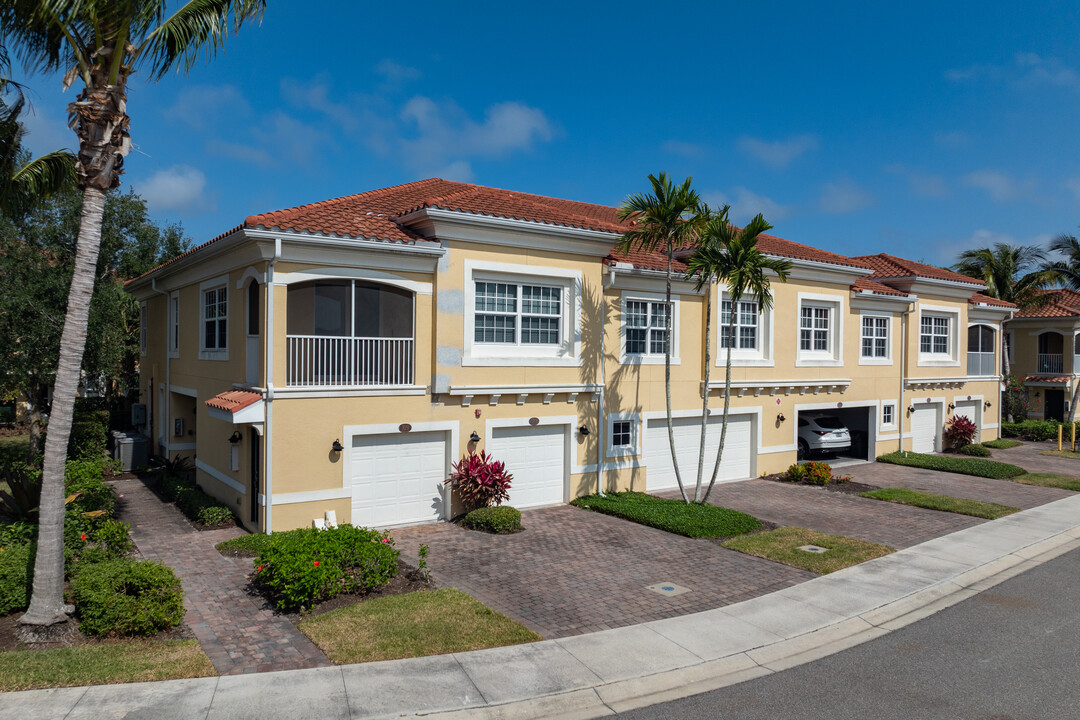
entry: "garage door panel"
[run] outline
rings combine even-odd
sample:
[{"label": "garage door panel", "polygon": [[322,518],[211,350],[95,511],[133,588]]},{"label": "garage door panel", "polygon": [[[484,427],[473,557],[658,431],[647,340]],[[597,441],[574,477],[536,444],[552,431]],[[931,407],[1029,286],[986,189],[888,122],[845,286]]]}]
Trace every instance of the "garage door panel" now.
[{"label": "garage door panel", "polygon": [[436,520],[442,513],[442,487],[446,474],[446,436],[441,432],[354,436],[351,461],[352,489],[352,522],[356,525],[379,527]]},{"label": "garage door panel", "polygon": [[956,402],[953,412],[954,418],[962,416],[966,417],[970,420],[978,427],[979,423],[977,401],[965,401],[961,402]]},{"label": "garage door panel", "polygon": [[513,475],[507,504],[520,508],[564,503],[566,480],[565,455],[565,426],[561,425],[493,428],[488,444],[488,450],[495,459],[504,462],[507,471]]},{"label": "garage door panel", "polygon": [[938,420],[938,405],[925,405],[917,406],[911,416],[912,451],[922,453],[931,453],[938,450],[940,430]]},{"label": "garage door panel", "polygon": [[[729,417],[724,453],[717,482],[750,478],[753,458],[752,436],[753,418],[745,416]],[[651,491],[669,489],[677,486],[671,455],[666,419],[662,418],[648,421],[646,430],[645,455],[647,466],[647,490]],[[685,486],[696,483],[700,442],[700,418],[681,418],[673,420],[676,452],[679,462],[679,469]],[[713,417],[708,420],[703,481],[707,482],[713,469],[722,431],[722,418]]]}]

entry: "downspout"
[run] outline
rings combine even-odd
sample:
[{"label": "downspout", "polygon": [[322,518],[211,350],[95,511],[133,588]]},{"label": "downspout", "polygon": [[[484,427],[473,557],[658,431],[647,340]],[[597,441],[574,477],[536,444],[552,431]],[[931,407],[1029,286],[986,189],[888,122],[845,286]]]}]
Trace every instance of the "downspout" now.
[{"label": "downspout", "polygon": [[[164,296],[166,304],[165,323],[165,345],[166,349],[165,358],[166,388],[164,414],[165,421],[164,426],[161,430],[168,446],[169,433],[169,421],[171,417],[171,357],[169,339],[171,328],[169,317],[171,310],[169,293],[157,288],[156,282],[157,278],[151,278],[151,288],[154,292]],[[156,388],[150,387],[150,393],[152,397]],[[171,449],[165,453],[168,460]],[[147,315],[147,324],[149,324],[149,309]],[[153,418],[147,418],[152,422]]]},{"label": "downspout", "polygon": [[265,458],[264,476],[265,480],[264,500],[265,504],[265,533],[272,533],[272,515],[273,441],[272,422],[274,391],[273,377],[274,283],[274,271],[276,263],[281,258],[282,246],[281,237],[276,237],[274,255],[268,264],[266,280],[265,347],[265,383],[266,387],[264,448]]},{"label": "downspout", "polygon": [[903,453],[903,438],[904,440],[903,428],[904,424],[903,417],[907,415],[907,405],[904,398],[905,388],[906,366],[907,356],[908,350],[906,337],[907,333],[908,317],[914,310],[914,302],[901,315],[901,349],[899,407],[897,408],[899,437],[898,446],[898,451]]}]

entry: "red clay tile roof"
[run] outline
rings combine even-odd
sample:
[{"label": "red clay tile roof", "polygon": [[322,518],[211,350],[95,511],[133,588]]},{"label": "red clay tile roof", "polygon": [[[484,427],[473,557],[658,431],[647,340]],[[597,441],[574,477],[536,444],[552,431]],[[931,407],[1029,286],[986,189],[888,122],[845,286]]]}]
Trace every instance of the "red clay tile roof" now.
[{"label": "red clay tile roof", "polygon": [[983,304],[1008,308],[1017,308],[1016,304],[996,298],[980,293],[974,293],[969,299],[969,303],[974,304]]},{"label": "red clay tile roof", "polygon": [[205,404],[209,407],[233,413],[254,403],[262,399],[262,394],[258,392],[245,390],[230,390],[219,394],[205,401]]},{"label": "red clay tile roof", "polygon": [[1067,383],[1071,380],[1070,376],[1033,375],[1025,377],[1025,382],[1059,383]]},{"label": "red clay tile roof", "polygon": [[984,282],[941,268],[882,253],[882,254],[855,257],[854,259],[862,262],[873,268],[874,272],[871,278],[875,280],[882,280],[909,277],[918,277],[955,282],[985,287]]},{"label": "red clay tile roof", "polygon": [[904,297],[907,297],[907,293],[901,291],[868,278],[858,278],[851,286],[852,291],[869,291],[875,294]]},{"label": "red clay tile roof", "polygon": [[1044,303],[1021,310],[1015,317],[1020,318],[1038,318],[1071,317],[1080,316],[1080,292],[1067,289],[1044,290],[1041,294],[1049,297]]}]

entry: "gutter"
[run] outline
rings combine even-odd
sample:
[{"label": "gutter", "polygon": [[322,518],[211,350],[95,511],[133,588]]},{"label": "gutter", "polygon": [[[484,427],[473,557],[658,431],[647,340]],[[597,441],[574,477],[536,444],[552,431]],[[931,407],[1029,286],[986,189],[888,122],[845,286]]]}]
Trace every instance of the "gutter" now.
[{"label": "gutter", "polygon": [[[161,429],[166,440],[165,446],[169,448],[168,437],[168,427],[171,416],[171,354],[169,350],[169,335],[171,331],[171,325],[169,321],[170,307],[170,293],[157,288],[157,278],[151,278],[151,291],[164,296],[166,304],[165,311],[165,341],[166,377],[165,410],[164,414],[165,420],[165,427]],[[149,390],[152,397],[154,388],[150,386]],[[172,450],[166,450],[166,460],[169,454]],[[146,316],[149,320],[149,309]],[[152,418],[149,419],[152,427]]]}]

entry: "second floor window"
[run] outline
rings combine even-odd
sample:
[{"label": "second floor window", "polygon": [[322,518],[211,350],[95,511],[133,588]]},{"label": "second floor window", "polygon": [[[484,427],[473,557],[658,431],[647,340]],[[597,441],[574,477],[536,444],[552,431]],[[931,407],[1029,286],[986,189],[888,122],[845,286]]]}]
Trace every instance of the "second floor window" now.
[{"label": "second floor window", "polygon": [[561,288],[548,286],[497,282],[475,282],[474,343],[537,345],[558,345],[561,341],[562,297]]},{"label": "second floor window", "polygon": [[930,315],[922,315],[920,322],[920,352],[925,353],[946,355],[951,353],[949,342],[951,334],[950,327],[950,318],[946,316]]},{"label": "second floor window", "polygon": [[670,323],[670,307],[661,302],[655,302],[643,300],[627,300],[624,322],[625,336],[625,354],[630,355],[664,355]]},{"label": "second floor window", "polygon": [[832,308],[806,304],[801,307],[800,326],[800,350],[814,352],[829,352],[831,347],[830,338]]},{"label": "second floor window", "polygon": [[758,334],[759,310],[757,302],[741,301],[737,303],[734,332],[735,341],[732,340],[730,322],[731,324],[732,302],[724,299],[721,305],[720,330],[721,348],[728,348],[756,350],[758,346]]},{"label": "second floor window", "polygon": [[227,286],[204,290],[202,307],[203,327],[203,350],[227,350]]},{"label": "second floor window", "polygon": [[880,316],[863,316],[861,327],[861,358],[888,358],[888,340],[889,318]]}]

